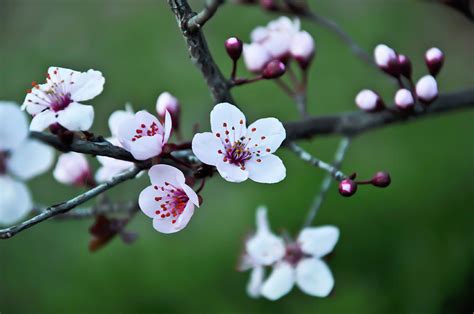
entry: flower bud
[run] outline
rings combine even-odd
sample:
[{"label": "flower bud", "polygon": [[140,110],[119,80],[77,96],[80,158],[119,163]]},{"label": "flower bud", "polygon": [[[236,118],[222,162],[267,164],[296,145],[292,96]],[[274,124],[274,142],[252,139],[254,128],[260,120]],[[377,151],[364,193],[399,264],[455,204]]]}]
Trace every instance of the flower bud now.
[{"label": "flower bud", "polygon": [[442,51],[438,48],[434,47],[426,51],[425,56],[425,61],[429,71],[432,76],[436,76],[438,74],[442,67],[444,62],[444,55]]},{"label": "flower bud", "polygon": [[243,47],[242,41],[240,40],[236,37],[229,37],[225,42],[225,46],[227,53],[229,56],[233,61],[237,61],[240,57],[242,53]]},{"label": "flower bud", "polygon": [[419,80],[416,85],[416,92],[417,96],[423,103],[427,104],[427,105],[431,103],[437,98],[438,94],[438,88],[436,79],[432,76],[430,75],[426,75]]},{"label": "flower bud", "polygon": [[63,154],[59,157],[55,168],[53,172],[53,177],[59,182],[68,185],[85,186],[89,185],[93,185],[90,167],[86,158],[83,154],[72,152]]},{"label": "flower bud", "polygon": [[384,102],[378,94],[371,90],[366,89],[359,92],[356,97],[355,100],[356,105],[362,110],[368,112],[374,112],[385,108]]},{"label": "flower bud", "polygon": [[274,11],[278,9],[278,7],[275,1],[276,0],[260,0],[260,5],[263,9],[271,11]]},{"label": "flower bud", "polygon": [[395,97],[395,104],[399,109],[404,110],[410,110],[414,108],[415,102],[415,101],[412,94],[410,90],[404,89],[399,89],[396,94]]},{"label": "flower bud", "polygon": [[168,111],[171,116],[172,121],[172,125],[174,129],[179,129],[180,111],[180,105],[178,99],[168,92],[163,92],[158,96],[156,104],[156,110],[159,117],[163,120],[165,119],[166,111]]},{"label": "flower bud", "polygon": [[290,53],[292,56],[299,64],[302,69],[306,69],[312,61],[315,51],[315,46],[313,38],[308,32],[304,31],[300,31],[295,34],[292,40],[290,47]]},{"label": "flower bud", "polygon": [[286,69],[285,65],[280,61],[278,60],[271,60],[265,67],[262,72],[262,77],[266,79],[273,79],[277,78],[281,76],[285,73]]},{"label": "flower bud", "polygon": [[410,60],[407,56],[403,55],[398,55],[398,61],[399,65],[400,73],[407,78],[411,78],[412,72],[412,65]]},{"label": "flower bud", "polygon": [[397,77],[400,75],[400,68],[398,58],[396,52],[391,48],[383,44],[379,44],[374,51],[374,55],[375,61],[379,68],[392,76]]},{"label": "flower bud", "polygon": [[349,179],[345,179],[339,183],[339,192],[342,196],[349,197],[355,194],[357,190],[357,185],[353,180]]},{"label": "flower bud", "polygon": [[250,44],[244,44],[243,49],[243,55],[245,64],[248,70],[252,72],[260,72],[266,64],[270,61],[272,57],[269,53],[264,47],[257,43]]},{"label": "flower bud", "polygon": [[389,173],[380,171],[375,174],[371,181],[374,186],[383,188],[389,186],[391,182],[391,179]]}]

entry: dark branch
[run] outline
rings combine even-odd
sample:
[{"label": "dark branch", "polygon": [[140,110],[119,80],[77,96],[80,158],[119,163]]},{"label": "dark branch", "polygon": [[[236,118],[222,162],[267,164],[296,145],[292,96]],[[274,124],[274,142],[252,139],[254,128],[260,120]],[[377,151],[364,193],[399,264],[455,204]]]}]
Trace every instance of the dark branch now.
[{"label": "dark branch", "polygon": [[199,30],[214,14],[217,10],[220,5],[224,3],[224,0],[207,0],[205,4],[205,8],[197,14],[189,19],[187,22],[187,30],[190,32],[194,32]]}]

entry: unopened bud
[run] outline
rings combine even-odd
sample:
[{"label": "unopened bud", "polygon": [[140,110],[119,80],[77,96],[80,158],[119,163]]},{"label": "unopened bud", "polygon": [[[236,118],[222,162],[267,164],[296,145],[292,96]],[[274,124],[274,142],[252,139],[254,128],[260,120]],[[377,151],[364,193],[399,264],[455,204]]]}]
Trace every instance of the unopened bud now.
[{"label": "unopened bud", "polygon": [[423,103],[427,104],[427,105],[431,103],[437,98],[438,94],[438,88],[436,79],[432,76],[430,75],[426,75],[419,80],[416,85],[416,92],[417,96]]},{"label": "unopened bud", "polygon": [[342,196],[349,197],[355,194],[357,190],[357,185],[353,180],[349,179],[345,179],[339,183],[339,192]]},{"label": "unopened bud", "polygon": [[231,59],[235,61],[239,59],[242,53],[243,47],[242,41],[236,37],[229,37],[225,42],[225,46],[227,53]]},{"label": "unopened bud", "polygon": [[355,100],[356,105],[362,110],[368,112],[373,112],[378,111],[385,108],[384,102],[378,94],[371,90],[366,89],[359,92],[356,97]]},{"label": "unopened bud", "polygon": [[401,74],[407,78],[411,78],[412,72],[412,65],[410,60],[407,56],[403,55],[398,55],[398,61],[400,72]]},{"label": "unopened bud", "polygon": [[165,119],[166,111],[168,111],[171,117],[173,129],[179,129],[180,111],[180,105],[178,99],[168,92],[163,92],[158,96],[156,104],[156,109],[157,113],[160,118]]},{"label": "unopened bud", "polygon": [[375,61],[379,68],[391,75],[395,77],[399,77],[400,73],[400,68],[397,54],[393,49],[383,44],[379,44],[374,51],[374,55]]},{"label": "unopened bud", "polygon": [[315,46],[313,37],[309,33],[305,31],[301,31],[296,33],[293,38],[290,47],[290,53],[292,57],[296,60],[302,69],[306,69],[310,64],[314,56],[315,50]]},{"label": "unopened bud", "polygon": [[273,79],[277,78],[281,76],[285,73],[286,69],[285,64],[278,60],[272,60],[265,66],[262,72],[262,77],[265,79]]},{"label": "unopened bud", "polygon": [[426,51],[425,56],[425,61],[429,71],[432,76],[436,76],[438,74],[442,67],[444,62],[444,55],[442,51],[438,48],[434,47]]},{"label": "unopened bud", "polygon": [[389,173],[381,171],[375,174],[371,181],[374,186],[383,188],[389,186],[391,182],[391,179]]},{"label": "unopened bud", "polygon": [[402,89],[398,90],[395,96],[395,104],[399,109],[404,110],[410,110],[414,108],[415,101],[413,97],[412,92],[407,89]]}]

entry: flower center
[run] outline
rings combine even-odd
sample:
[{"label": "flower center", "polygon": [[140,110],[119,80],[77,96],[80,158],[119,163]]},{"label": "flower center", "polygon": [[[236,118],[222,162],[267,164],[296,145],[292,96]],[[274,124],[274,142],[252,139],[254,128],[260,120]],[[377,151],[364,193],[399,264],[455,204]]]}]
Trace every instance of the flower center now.
[{"label": "flower center", "polygon": [[252,154],[247,147],[248,146],[239,140],[234,143],[234,144],[230,146],[226,149],[226,153],[223,161],[227,161],[232,164],[238,165],[242,167],[244,167],[246,161],[252,158]]},{"label": "flower center", "polygon": [[47,92],[51,101],[50,106],[51,109],[56,112],[59,111],[64,110],[71,102],[72,104],[71,94],[69,93],[64,94],[60,93],[56,93],[53,91],[49,91],[51,92]]},{"label": "flower center", "polygon": [[5,174],[7,169],[7,153],[5,152],[1,152],[0,150],[0,175]]},{"label": "flower center", "polygon": [[159,133],[159,128],[157,124],[158,123],[153,122],[149,127],[142,123],[139,128],[138,127],[135,131],[135,134],[131,140],[134,141],[144,136],[153,136]]},{"label": "flower center", "polygon": [[154,212],[163,219],[172,219],[172,224],[175,224],[177,219],[183,212],[189,200],[189,198],[183,190],[165,181],[165,185],[160,187],[156,185],[154,187],[155,190],[160,190],[167,193],[163,196],[155,197],[155,201],[160,202],[160,208]]},{"label": "flower center", "polygon": [[284,259],[286,261],[292,265],[296,265],[305,255],[303,251],[301,249],[298,243],[291,243],[286,246],[286,251]]}]

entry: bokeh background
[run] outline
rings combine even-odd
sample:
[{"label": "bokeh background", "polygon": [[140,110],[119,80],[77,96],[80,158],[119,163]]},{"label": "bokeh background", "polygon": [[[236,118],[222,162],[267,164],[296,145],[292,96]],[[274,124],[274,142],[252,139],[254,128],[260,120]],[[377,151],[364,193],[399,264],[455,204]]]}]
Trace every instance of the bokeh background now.
[{"label": "bokeh background", "polygon": [[[118,239],[93,255],[87,249],[91,221],[46,222],[0,244],[0,313],[6,313],[244,313],[471,313],[474,309],[474,263],[473,112],[465,111],[403,125],[393,126],[363,135],[353,142],[343,167],[346,172],[356,171],[363,177],[370,177],[376,170],[387,169],[392,174],[393,182],[389,189],[361,188],[355,197],[344,199],[333,188],[317,217],[316,224],[333,224],[341,229],[341,238],[329,263],[336,280],[335,292],[325,300],[306,296],[297,289],[278,302],[249,299],[244,291],[249,273],[236,273],[235,268],[244,235],[253,229],[255,208],[266,203],[273,228],[297,233],[323,176],[322,172],[302,162],[286,150],[278,152],[288,168],[288,176],[282,183],[268,186],[252,183],[230,184],[217,177],[209,181],[203,193],[204,203],[185,230],[175,235],[162,235],[153,230],[150,220],[140,213],[128,228],[141,234],[139,240],[129,247]],[[195,122],[208,129],[208,116],[212,103],[203,80],[188,58],[186,48],[173,16],[165,0],[0,0],[0,98],[21,103],[31,81],[41,81],[48,66],[53,65],[82,70],[93,68],[103,71],[106,81],[105,91],[91,102],[97,111],[92,132],[109,136],[107,121],[108,115],[130,101],[136,109],[153,110],[158,93],[167,90],[176,95],[183,105],[183,131],[189,139]],[[361,46],[370,51],[377,43],[384,42],[413,59],[415,78],[425,74],[423,54],[428,47],[439,46],[447,55],[446,65],[439,78],[441,91],[453,91],[474,86],[474,25],[455,11],[428,1],[310,1],[314,10],[337,21]],[[304,20],[302,26],[314,36],[317,44],[317,55],[311,70],[309,96],[311,114],[321,114],[354,110],[353,97],[362,88],[376,88],[389,103],[395,92],[393,83],[382,74],[360,61],[332,33]],[[210,48],[223,71],[229,74],[231,64],[223,48],[223,42],[229,35],[236,35],[248,42],[251,29],[277,17],[252,6],[237,6],[230,3],[222,7],[205,29]],[[250,121],[273,115],[284,121],[298,119],[294,105],[271,81],[234,89],[233,94]],[[29,182],[36,201],[42,204],[58,204],[82,191],[57,184],[49,173]],[[302,144],[318,157],[330,160],[338,141],[336,137],[323,137]],[[148,184],[145,176],[136,181],[125,183],[108,194],[114,199],[132,199]],[[198,10],[204,1],[189,1]]]}]

